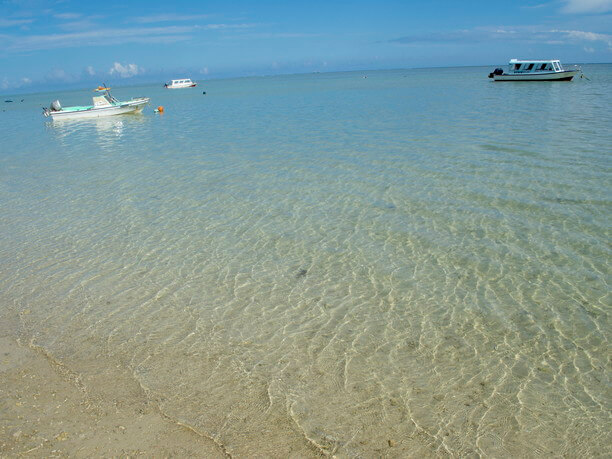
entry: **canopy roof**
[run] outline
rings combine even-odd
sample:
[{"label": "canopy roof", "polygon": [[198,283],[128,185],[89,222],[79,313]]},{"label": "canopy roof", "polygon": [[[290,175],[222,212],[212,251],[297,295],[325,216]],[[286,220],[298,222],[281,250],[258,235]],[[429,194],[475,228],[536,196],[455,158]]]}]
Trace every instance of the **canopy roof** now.
[{"label": "canopy roof", "polygon": [[559,63],[561,62],[557,59],[551,59],[531,60],[525,60],[511,59],[509,64],[521,63],[519,64],[528,63],[550,63],[555,62]]}]

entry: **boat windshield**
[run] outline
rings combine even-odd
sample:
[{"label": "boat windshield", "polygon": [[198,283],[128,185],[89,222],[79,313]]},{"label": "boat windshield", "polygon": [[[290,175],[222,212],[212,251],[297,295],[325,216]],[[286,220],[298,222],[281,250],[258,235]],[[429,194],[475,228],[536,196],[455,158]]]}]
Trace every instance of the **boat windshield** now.
[{"label": "boat windshield", "polygon": [[517,74],[518,73],[526,73],[550,71],[560,72],[564,70],[559,61],[550,61],[546,62],[538,61],[526,61],[522,62],[511,62],[509,66],[509,72]]}]

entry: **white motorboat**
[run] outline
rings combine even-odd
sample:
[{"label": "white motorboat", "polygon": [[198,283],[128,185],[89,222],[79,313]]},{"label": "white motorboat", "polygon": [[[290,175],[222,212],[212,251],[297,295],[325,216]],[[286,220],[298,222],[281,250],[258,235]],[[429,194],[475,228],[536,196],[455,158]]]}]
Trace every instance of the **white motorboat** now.
[{"label": "white motorboat", "polygon": [[189,79],[174,79],[176,80],[171,80],[171,82],[164,85],[167,89],[177,89],[195,87],[198,85]]},{"label": "white motorboat", "polygon": [[43,108],[43,113],[45,117],[52,117],[52,119],[96,118],[98,117],[141,112],[145,106],[149,103],[150,99],[145,97],[133,98],[128,101],[120,101],[114,98],[110,92],[110,88],[100,87],[96,91],[103,92],[103,95],[93,97],[93,105],[87,106],[80,106],[62,107],[58,99],[51,103],[51,108]]},{"label": "white motorboat", "polygon": [[507,73],[499,67],[489,74],[489,78],[491,78],[495,81],[571,81],[574,76],[581,73],[581,69],[575,65],[573,69],[564,69],[559,60],[523,60],[511,59],[509,63]]}]

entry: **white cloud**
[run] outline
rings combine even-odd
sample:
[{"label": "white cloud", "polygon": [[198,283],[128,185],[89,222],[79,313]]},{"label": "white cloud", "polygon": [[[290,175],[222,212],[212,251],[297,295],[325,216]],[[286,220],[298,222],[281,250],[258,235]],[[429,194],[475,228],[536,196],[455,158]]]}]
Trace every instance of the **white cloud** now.
[{"label": "white cloud", "polygon": [[564,34],[568,39],[578,41],[602,42],[608,45],[608,49],[612,51],[612,35],[574,30],[554,30],[550,32],[558,32]]},{"label": "white cloud", "polygon": [[82,15],[79,13],[61,13],[57,14],[52,15],[58,19],[72,20],[80,18]]},{"label": "white cloud", "polygon": [[167,27],[144,27],[120,29],[96,29],[78,32],[16,37],[4,36],[9,42],[1,45],[7,50],[14,52],[92,46],[103,46],[130,43],[170,43],[189,39],[188,33],[195,31],[199,26],[169,26]]},{"label": "white cloud", "polygon": [[134,22],[141,23],[173,22],[178,21],[190,21],[204,19],[209,17],[209,15],[202,14],[200,15],[181,15],[175,14],[169,13],[171,14],[162,14],[143,16],[134,18]]},{"label": "white cloud", "polygon": [[202,26],[203,29],[213,30],[224,29],[241,29],[250,28],[255,26],[255,24],[243,23],[245,24],[228,24],[220,23],[218,24],[207,24]]},{"label": "white cloud", "polygon": [[109,71],[109,75],[118,75],[122,78],[129,78],[142,73],[143,69],[138,67],[138,65],[134,64],[129,64],[123,65],[118,62],[115,62]]},{"label": "white cloud", "polygon": [[204,75],[208,75],[209,74],[209,70],[208,67],[205,67],[200,70],[200,73]]},{"label": "white cloud", "polygon": [[544,3],[532,5],[521,6],[521,8],[526,9],[537,9],[546,7],[550,6],[553,2],[548,2]]},{"label": "white cloud", "polygon": [[607,12],[612,11],[612,0],[564,0],[565,6],[561,10],[562,12],[571,14],[574,13],[580,14],[581,13],[603,13]]},{"label": "white cloud", "polygon": [[21,81],[22,81],[23,84],[30,84],[32,80],[31,79],[27,77],[23,77]]},{"label": "white cloud", "polygon": [[96,23],[89,19],[81,19],[83,20],[70,21],[61,23],[57,26],[63,30],[71,31],[82,30],[91,30],[96,27]]},{"label": "white cloud", "polygon": [[469,44],[487,42],[498,40],[506,42],[513,41],[527,43],[541,43],[561,45],[574,44],[580,44],[585,41],[593,43],[599,42],[606,45],[608,50],[612,51],[612,35],[585,31],[550,29],[539,26],[499,26],[497,27],[478,27],[473,29],[405,36],[391,41],[397,43],[408,45],[417,43],[434,45],[439,44],[454,43]]},{"label": "white cloud", "polygon": [[[308,38],[315,38],[323,36],[322,34],[314,33],[246,33],[242,35],[241,34],[241,38],[252,39],[290,39],[297,38],[295,39]],[[235,27],[236,28],[244,28],[253,27],[255,24],[242,24]],[[206,28],[221,28],[222,25],[210,25]]]},{"label": "white cloud", "polygon": [[0,27],[10,27],[19,25],[23,25],[32,23],[35,19],[6,19],[0,18]]},{"label": "white cloud", "polygon": [[93,67],[91,66],[87,66],[86,68],[86,72],[91,76],[95,75],[95,71]]},{"label": "white cloud", "polygon": [[9,80],[8,80],[5,76],[0,84],[0,89],[8,89],[10,86]]},{"label": "white cloud", "polygon": [[66,70],[56,68],[52,70],[47,74],[46,79],[52,81],[57,80],[61,81],[68,82],[73,80],[73,78],[64,71]]},{"label": "white cloud", "polygon": [[594,53],[595,51],[595,49],[591,47],[584,47],[584,51],[588,53]]},{"label": "white cloud", "polygon": [[[199,31],[208,30],[243,29],[257,26],[254,24],[222,24],[186,25],[182,26],[172,25],[167,26],[151,27],[108,28],[96,27],[92,20],[100,16],[88,16],[75,21],[63,22],[57,25],[61,28],[70,28],[66,33],[53,33],[37,35],[0,35],[0,50],[11,53],[45,50],[51,49],[100,46],[122,45],[126,43],[161,43],[166,44],[189,40]],[[0,27],[4,24],[8,26],[28,23],[33,20],[28,19],[10,20],[0,19]]]}]

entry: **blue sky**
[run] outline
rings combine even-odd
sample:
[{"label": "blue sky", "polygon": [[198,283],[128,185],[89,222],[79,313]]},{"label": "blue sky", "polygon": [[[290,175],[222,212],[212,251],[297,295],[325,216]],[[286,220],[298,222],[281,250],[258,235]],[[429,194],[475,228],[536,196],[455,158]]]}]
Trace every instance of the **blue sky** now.
[{"label": "blue sky", "polygon": [[343,0],[276,1],[108,0],[101,2],[62,0],[0,0],[0,92],[39,90],[65,86],[86,87],[103,81],[116,84],[165,81],[171,78],[187,76],[195,80],[236,76],[347,70],[469,65],[500,65],[512,58],[558,58],[565,62],[612,62],[612,0],[431,0],[427,1]]}]

